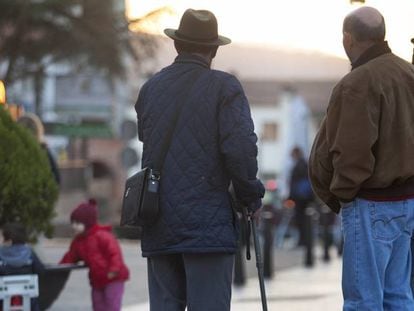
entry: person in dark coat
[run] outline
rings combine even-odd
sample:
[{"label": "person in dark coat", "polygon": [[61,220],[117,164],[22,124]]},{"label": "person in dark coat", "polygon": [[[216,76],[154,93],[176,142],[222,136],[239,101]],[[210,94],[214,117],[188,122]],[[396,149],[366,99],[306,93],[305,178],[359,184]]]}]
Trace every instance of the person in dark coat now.
[{"label": "person in dark coat", "polygon": [[294,218],[296,226],[299,232],[299,238],[298,245],[301,246],[305,245],[306,238],[305,233],[305,218],[305,214],[306,208],[313,199],[313,194],[308,176],[308,166],[307,162],[304,157],[302,149],[299,147],[294,147],[291,152],[291,156],[294,162],[291,173],[290,178],[290,188],[289,199],[295,202],[295,213]]},{"label": "person in dark coat", "polygon": [[148,258],[149,297],[151,310],[184,310],[187,306],[189,310],[230,310],[232,272],[238,234],[236,226],[237,219],[232,209],[228,188],[232,181],[237,199],[253,212],[260,207],[264,191],[263,185],[257,178],[257,140],[248,102],[240,83],[233,75],[209,68],[219,46],[230,43],[229,39],[218,35],[216,17],[209,11],[188,9],[183,16],[178,30],[166,28],[165,33],[173,39],[178,55],[173,63],[156,74],[141,88],[135,108],[137,113],[139,138],[143,143],[142,167],[151,167],[156,158],[177,107],[183,105],[161,173],[160,194],[160,214],[155,223],[143,226],[141,247],[143,256]]},{"label": "person in dark coat", "polygon": [[[43,264],[29,245],[26,244],[27,238],[26,228],[21,223],[6,223],[2,229],[3,241],[3,246],[0,247],[0,275],[11,275],[34,274],[43,274],[45,269]],[[35,311],[39,310],[38,299],[33,297],[31,300],[31,310]],[[0,301],[0,305],[2,305],[2,301]]]}]

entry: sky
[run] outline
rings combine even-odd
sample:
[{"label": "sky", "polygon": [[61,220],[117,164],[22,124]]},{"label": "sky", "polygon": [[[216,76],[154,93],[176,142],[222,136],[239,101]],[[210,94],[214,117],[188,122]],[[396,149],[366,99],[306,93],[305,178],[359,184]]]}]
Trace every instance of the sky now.
[{"label": "sky", "polygon": [[[178,28],[179,21],[182,14],[187,8],[200,9],[208,9],[216,15],[219,25],[219,33],[232,39],[233,42],[286,49],[296,49],[320,52],[346,58],[342,45],[342,23],[346,14],[362,5],[358,4],[350,4],[350,0],[256,0],[252,1],[242,0],[126,0],[127,12],[129,17],[136,18],[160,7],[168,7],[172,9],[173,14],[166,14],[156,22],[149,24],[147,28],[152,32],[161,33],[164,28]],[[386,22],[387,32],[386,38],[392,50],[398,55],[411,61],[413,46],[409,40],[414,37],[414,0],[366,0],[365,5],[377,8],[384,16]]]}]

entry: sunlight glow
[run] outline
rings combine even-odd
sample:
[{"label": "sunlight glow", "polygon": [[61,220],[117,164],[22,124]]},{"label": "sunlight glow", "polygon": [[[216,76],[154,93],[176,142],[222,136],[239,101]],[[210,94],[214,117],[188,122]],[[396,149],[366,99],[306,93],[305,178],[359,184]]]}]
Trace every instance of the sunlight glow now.
[{"label": "sunlight glow", "polygon": [[[235,42],[263,45],[287,49],[298,49],[323,52],[346,58],[342,45],[342,22],[347,13],[362,5],[358,4],[350,4],[350,0],[299,0],[293,1],[271,0],[240,1],[232,0],[153,0],[149,1],[131,0],[126,0],[127,8],[127,15],[132,19],[146,14],[150,11],[163,6],[169,6],[176,14],[166,14],[156,22],[146,27],[147,32],[161,33],[165,27],[174,28],[178,27],[180,17],[186,8],[207,9],[215,13],[219,22],[219,32],[223,35],[229,37]],[[414,35],[414,0],[366,0],[366,5],[375,7],[381,11],[385,17],[387,29],[387,39],[394,52],[407,60],[411,60],[412,48],[410,40]]]}]

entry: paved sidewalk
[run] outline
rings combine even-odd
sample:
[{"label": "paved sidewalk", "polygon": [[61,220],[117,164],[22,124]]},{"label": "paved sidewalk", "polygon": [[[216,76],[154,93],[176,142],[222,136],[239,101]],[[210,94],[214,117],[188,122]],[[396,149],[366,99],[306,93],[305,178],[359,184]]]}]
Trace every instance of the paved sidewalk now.
[{"label": "paved sidewalk", "polygon": [[[125,261],[131,271],[130,279],[126,284],[123,300],[124,310],[140,310],[135,306],[144,306],[142,310],[148,310],[144,303],[148,301],[147,274],[146,259],[142,258],[139,243],[139,241],[120,240],[120,244],[122,249]],[[90,288],[87,269],[81,269],[72,271],[63,291],[62,291],[49,310],[52,311],[86,311],[91,310]],[[44,239],[37,245],[36,250],[38,254],[45,263],[57,263],[70,246],[70,239]],[[273,254],[275,274],[279,277],[279,273],[282,275],[281,271],[287,271],[301,265],[303,261],[303,250],[299,249],[275,249]],[[257,274],[254,259],[246,263],[245,271],[249,281],[247,288],[251,286]],[[244,298],[244,293],[240,298]]]},{"label": "paved sidewalk", "polygon": [[[289,270],[278,272],[272,281],[266,281],[266,288],[268,300],[268,309],[278,311],[309,311],[332,310],[342,310],[342,297],[340,285],[341,271],[341,259],[335,259],[329,263],[317,262],[313,269],[309,269],[302,267],[293,268]],[[259,285],[257,279],[250,279],[244,288],[233,288],[232,311],[257,311],[262,310],[261,305]],[[148,303],[143,303],[122,308],[125,311],[149,311]]]}]

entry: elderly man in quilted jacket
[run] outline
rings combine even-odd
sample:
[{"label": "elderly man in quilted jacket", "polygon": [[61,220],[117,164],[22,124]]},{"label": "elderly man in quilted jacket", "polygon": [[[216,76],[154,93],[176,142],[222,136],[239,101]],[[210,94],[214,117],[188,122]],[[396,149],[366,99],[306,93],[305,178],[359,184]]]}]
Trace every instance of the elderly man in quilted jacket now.
[{"label": "elderly man in quilted jacket", "polygon": [[414,310],[414,303],[410,286],[411,260],[410,243],[414,226],[414,66],[393,54],[385,40],[385,25],[383,16],[374,8],[363,7],[352,12],[345,18],[343,26],[343,44],[353,68],[334,88],[327,112],[312,149],[310,163],[310,177],[316,194],[337,213],[341,210],[344,239],[343,278],[344,311],[359,310]]},{"label": "elderly man in quilted jacket", "polygon": [[232,182],[237,199],[253,212],[260,207],[264,189],[262,184],[257,178],[257,141],[247,99],[239,82],[235,77],[227,73],[210,69],[211,63],[216,54],[218,46],[230,43],[229,39],[218,35],[216,18],[210,11],[189,9],[183,15],[178,30],[166,28],[165,33],[173,39],[178,55],[173,63],[162,70],[144,84],[140,91],[135,108],[137,113],[139,138],[144,144],[142,166],[147,167],[153,163],[174,113],[179,105],[183,104],[163,167],[160,189],[160,215],[155,224],[144,226],[141,245],[143,256],[148,258],[148,274],[150,305],[151,310],[195,310],[199,311],[208,310],[225,311],[230,309],[232,271],[237,242],[236,218],[232,209],[228,188]]}]

